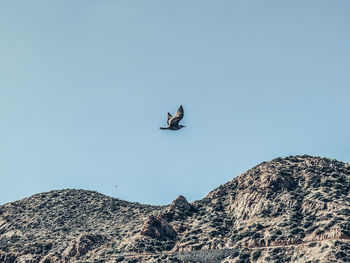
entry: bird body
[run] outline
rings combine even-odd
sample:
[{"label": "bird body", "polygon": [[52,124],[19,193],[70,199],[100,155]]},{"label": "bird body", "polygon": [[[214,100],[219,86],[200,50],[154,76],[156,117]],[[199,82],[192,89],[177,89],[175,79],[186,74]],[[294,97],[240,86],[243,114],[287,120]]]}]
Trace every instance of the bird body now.
[{"label": "bird body", "polygon": [[173,117],[168,111],[167,120],[167,126],[165,127],[160,127],[160,129],[165,130],[178,130],[186,126],[179,124],[184,115],[184,111],[182,106],[181,104],[175,115]]}]

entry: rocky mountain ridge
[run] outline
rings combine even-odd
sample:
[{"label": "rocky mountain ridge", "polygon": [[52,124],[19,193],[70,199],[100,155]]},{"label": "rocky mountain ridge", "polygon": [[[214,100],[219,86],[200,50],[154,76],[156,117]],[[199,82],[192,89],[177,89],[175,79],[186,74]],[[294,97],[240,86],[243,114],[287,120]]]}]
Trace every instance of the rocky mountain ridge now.
[{"label": "rocky mountain ridge", "polygon": [[167,206],[155,206],[138,204],[102,195],[96,192],[81,190],[62,190],[39,194],[11,203],[0,206],[0,262],[193,262],[350,262],[350,165],[339,161],[323,158],[303,155],[279,158],[260,164],[214,190],[201,200],[189,204],[184,196],[180,196]]}]

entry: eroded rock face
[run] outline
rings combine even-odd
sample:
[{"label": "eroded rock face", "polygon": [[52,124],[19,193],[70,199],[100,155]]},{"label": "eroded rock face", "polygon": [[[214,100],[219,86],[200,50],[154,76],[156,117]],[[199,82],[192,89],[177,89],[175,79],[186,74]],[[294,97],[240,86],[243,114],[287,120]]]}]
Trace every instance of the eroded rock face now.
[{"label": "eroded rock face", "polygon": [[189,204],[184,196],[178,196],[169,206],[152,206],[129,202],[101,195],[95,192],[79,190],[64,190],[38,194],[22,200],[0,206],[0,262],[38,262],[42,263],[55,262],[229,262],[316,262],[320,263],[337,262],[347,262],[350,257],[350,165],[331,159],[307,156],[291,156],[262,163],[214,190],[201,200]]},{"label": "eroded rock face", "polygon": [[141,235],[142,235],[162,240],[169,239],[175,239],[177,236],[177,234],[171,226],[165,221],[158,217],[152,215],[147,218],[143,227],[141,231]]},{"label": "eroded rock face", "polygon": [[184,219],[194,213],[195,211],[194,207],[190,204],[188,202],[184,196],[181,195],[172,201],[171,205],[162,211],[159,217],[164,220],[168,222],[186,220]]},{"label": "eroded rock face", "polygon": [[78,259],[83,256],[97,247],[102,245],[104,243],[105,239],[106,238],[99,234],[82,234],[74,241],[72,243],[66,250],[63,254],[64,257],[68,259],[73,257]]},{"label": "eroded rock face", "polygon": [[170,206],[170,210],[176,210],[187,211],[191,210],[191,205],[190,205],[185,197],[181,195],[180,195],[175,199],[174,199]]}]

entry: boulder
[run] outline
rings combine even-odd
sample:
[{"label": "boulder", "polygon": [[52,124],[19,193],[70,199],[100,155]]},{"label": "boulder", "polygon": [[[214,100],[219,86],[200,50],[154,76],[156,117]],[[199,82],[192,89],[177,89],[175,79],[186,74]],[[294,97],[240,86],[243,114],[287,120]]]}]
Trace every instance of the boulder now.
[{"label": "boulder", "polygon": [[177,235],[176,231],[164,220],[159,217],[151,215],[145,221],[145,223],[141,231],[141,235],[150,237],[162,240],[170,239],[174,239],[178,236]]},{"label": "boulder", "polygon": [[175,199],[173,200],[170,206],[161,213],[159,217],[164,220],[168,222],[171,222],[175,220],[183,220],[188,216],[194,211],[194,208],[188,202],[184,196],[180,195]]}]

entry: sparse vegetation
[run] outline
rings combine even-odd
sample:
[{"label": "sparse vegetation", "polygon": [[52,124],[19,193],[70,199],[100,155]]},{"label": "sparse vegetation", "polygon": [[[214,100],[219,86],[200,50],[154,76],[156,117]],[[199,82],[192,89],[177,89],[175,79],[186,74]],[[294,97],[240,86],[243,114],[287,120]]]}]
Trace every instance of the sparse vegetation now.
[{"label": "sparse vegetation", "polygon": [[[62,262],[62,257],[69,257],[75,262],[103,262],[108,259],[112,259],[116,262],[188,262],[209,259],[213,262],[256,262],[257,260],[267,262],[291,262],[295,261],[317,263],[317,253],[321,253],[323,257],[329,257],[329,262],[342,261],[350,257],[349,253],[350,249],[348,241],[335,241],[339,236],[350,236],[350,210],[349,205],[350,167],[343,163],[332,160],[307,156],[292,156],[294,157],[279,158],[262,164],[214,190],[206,197],[191,204],[182,203],[183,207],[179,206],[152,206],[129,202],[101,195],[95,192],[79,190],[61,190],[36,195],[13,203],[0,206],[0,262],[15,262],[17,256],[31,258],[32,262],[38,262],[50,254],[50,262]],[[163,234],[152,236],[144,235],[145,219],[151,215],[158,216],[176,232],[176,238],[170,238]],[[327,239],[327,244],[323,243],[322,239]]]}]

